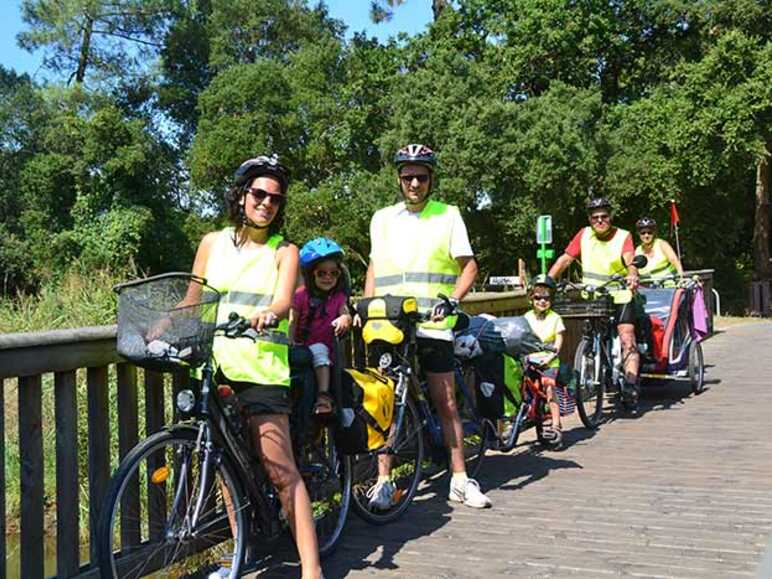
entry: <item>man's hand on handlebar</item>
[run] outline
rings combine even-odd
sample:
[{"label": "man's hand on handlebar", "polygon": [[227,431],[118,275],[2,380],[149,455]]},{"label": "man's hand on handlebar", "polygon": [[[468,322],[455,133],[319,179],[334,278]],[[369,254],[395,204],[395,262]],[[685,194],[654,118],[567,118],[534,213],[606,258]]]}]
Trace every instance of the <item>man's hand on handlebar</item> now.
[{"label": "man's hand on handlebar", "polygon": [[441,294],[438,296],[442,301],[439,303],[435,304],[431,311],[430,318],[431,322],[438,322],[455,313],[458,306],[459,302],[456,298],[445,296]]}]

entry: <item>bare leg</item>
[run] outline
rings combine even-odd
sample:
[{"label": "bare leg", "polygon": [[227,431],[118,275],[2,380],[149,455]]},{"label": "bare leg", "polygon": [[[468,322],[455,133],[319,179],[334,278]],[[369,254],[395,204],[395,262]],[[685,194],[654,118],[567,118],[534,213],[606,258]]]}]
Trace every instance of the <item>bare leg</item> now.
[{"label": "bare leg", "polygon": [[455,399],[455,384],[453,372],[439,373],[426,372],[431,397],[438,414],[442,425],[444,440],[449,452],[452,473],[466,473],[463,445],[463,430]]},{"label": "bare leg", "polygon": [[633,324],[618,324],[617,329],[621,342],[624,364],[625,378],[628,383],[637,383],[639,367],[639,356],[636,343],[635,332],[635,328]]},{"label": "bare leg", "polygon": [[562,428],[561,422],[559,405],[556,398],[555,388],[552,384],[548,384],[546,390],[547,396],[553,428],[560,429]]},{"label": "bare leg", "polygon": [[263,465],[271,481],[278,490],[281,503],[287,515],[300,557],[303,579],[318,579],[321,575],[321,569],[316,535],[309,496],[304,483],[297,469],[293,456],[287,415],[273,414],[251,416],[249,423],[254,443]]}]

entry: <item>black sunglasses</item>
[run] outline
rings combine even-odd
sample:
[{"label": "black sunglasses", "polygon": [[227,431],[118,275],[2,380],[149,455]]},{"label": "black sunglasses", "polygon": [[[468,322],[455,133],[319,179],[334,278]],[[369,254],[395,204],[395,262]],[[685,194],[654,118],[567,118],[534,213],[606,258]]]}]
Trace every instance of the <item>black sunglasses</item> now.
[{"label": "black sunglasses", "polygon": [[247,192],[254,197],[256,204],[262,204],[267,196],[270,200],[271,204],[280,206],[284,204],[286,200],[284,195],[275,193],[271,193],[262,189],[259,188],[255,189],[249,189]]},{"label": "black sunglasses", "polygon": [[400,178],[403,184],[410,184],[416,178],[421,185],[429,181],[430,176],[427,174],[422,174],[418,175],[400,175]]}]

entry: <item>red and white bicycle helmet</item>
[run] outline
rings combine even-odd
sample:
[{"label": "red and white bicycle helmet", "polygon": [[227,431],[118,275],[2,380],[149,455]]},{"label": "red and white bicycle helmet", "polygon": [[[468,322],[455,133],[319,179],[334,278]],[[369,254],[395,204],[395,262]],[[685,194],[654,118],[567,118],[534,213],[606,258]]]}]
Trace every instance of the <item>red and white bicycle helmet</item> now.
[{"label": "red and white bicycle helmet", "polygon": [[433,150],[427,146],[422,144],[410,144],[400,149],[395,155],[394,161],[398,169],[407,164],[416,164],[425,166],[433,171],[436,165],[436,156]]}]

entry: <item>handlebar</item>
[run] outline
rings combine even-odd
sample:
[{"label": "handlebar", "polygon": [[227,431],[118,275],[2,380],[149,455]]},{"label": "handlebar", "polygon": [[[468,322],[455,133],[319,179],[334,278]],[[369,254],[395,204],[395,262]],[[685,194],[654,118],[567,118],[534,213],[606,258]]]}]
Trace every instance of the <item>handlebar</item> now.
[{"label": "handlebar", "polygon": [[592,284],[579,284],[568,281],[563,281],[558,284],[557,289],[558,292],[564,292],[570,289],[579,291],[583,291],[593,295],[605,296],[609,294],[611,290],[610,285],[615,284],[619,286],[626,286],[626,278],[620,274],[616,274],[602,284],[597,286]]},{"label": "handlebar", "polygon": [[275,338],[280,339],[287,340],[287,336],[281,332],[273,331],[265,328],[274,328],[278,327],[279,321],[276,317],[270,325],[266,325],[263,330],[259,332],[252,327],[249,321],[235,312],[231,312],[227,321],[216,326],[215,331],[229,338],[247,338],[253,341]]},{"label": "handlebar", "polygon": [[671,274],[664,276],[659,276],[655,278],[648,276],[642,276],[640,279],[640,283],[652,288],[663,288],[667,282],[675,282],[675,287],[679,288],[690,289],[702,285],[699,276],[695,275],[691,277],[686,277],[676,274]]}]

